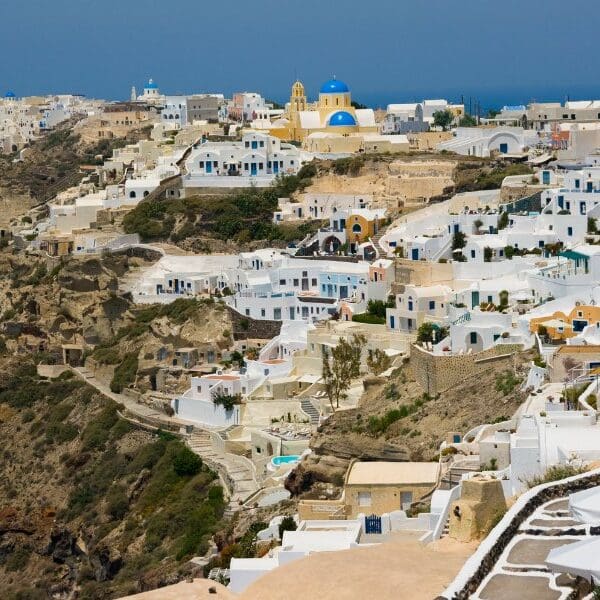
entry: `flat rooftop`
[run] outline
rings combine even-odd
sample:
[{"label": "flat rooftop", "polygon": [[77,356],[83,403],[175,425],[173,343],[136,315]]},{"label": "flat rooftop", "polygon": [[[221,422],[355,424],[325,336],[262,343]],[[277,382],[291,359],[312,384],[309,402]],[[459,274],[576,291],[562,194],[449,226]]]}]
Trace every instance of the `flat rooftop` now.
[{"label": "flat rooftop", "polygon": [[376,462],[357,462],[352,466],[350,474],[347,481],[348,485],[389,485],[402,484],[433,483],[437,481],[439,464],[436,462],[400,462],[378,461]]}]

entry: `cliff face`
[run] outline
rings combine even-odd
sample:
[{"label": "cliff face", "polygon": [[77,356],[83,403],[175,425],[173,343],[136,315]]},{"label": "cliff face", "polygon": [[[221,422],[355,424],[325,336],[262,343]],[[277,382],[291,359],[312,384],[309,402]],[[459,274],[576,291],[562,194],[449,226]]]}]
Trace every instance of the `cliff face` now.
[{"label": "cliff face", "polygon": [[511,417],[527,396],[518,388],[525,376],[532,357],[525,353],[516,355],[513,367],[508,371],[504,365],[490,365],[486,371],[456,385],[434,397],[427,396],[414,377],[410,361],[397,370],[387,382],[367,386],[356,409],[337,411],[320,427],[309,444],[314,453],[303,461],[286,482],[286,487],[295,495],[307,498],[336,495],[326,488],[335,487],[340,492],[346,467],[352,459],[394,461],[428,461],[437,460],[441,443],[450,431],[464,434],[477,425],[505,420]]},{"label": "cliff face", "polygon": [[185,565],[188,557],[206,553],[211,534],[220,528],[225,502],[215,476],[177,439],[141,431],[118,417],[116,405],[100,396],[83,383],[65,375],[54,381],[41,380],[32,361],[3,359],[0,371],[0,436],[3,441],[3,459],[0,464],[0,584],[3,598],[111,598],[177,581],[189,570]]}]

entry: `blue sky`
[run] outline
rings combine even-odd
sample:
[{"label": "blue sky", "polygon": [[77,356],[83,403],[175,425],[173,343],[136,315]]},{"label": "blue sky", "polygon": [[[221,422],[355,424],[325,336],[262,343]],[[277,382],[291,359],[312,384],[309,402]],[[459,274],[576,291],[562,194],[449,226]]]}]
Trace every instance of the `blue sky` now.
[{"label": "blue sky", "polygon": [[276,99],[285,99],[295,75],[303,80],[311,97],[316,95],[319,84],[334,75],[350,84],[355,99],[372,104],[419,99],[424,96],[479,97],[485,105],[499,103],[600,95],[598,50],[595,45],[600,29],[600,14],[593,2],[578,0],[462,0],[409,0],[218,0],[23,0],[16,2],[0,1],[0,37],[4,54],[0,66],[0,94],[11,88],[19,95],[50,92],[75,92],[114,99],[127,98],[132,84],[140,89],[147,78],[153,77],[164,93],[252,90]]}]

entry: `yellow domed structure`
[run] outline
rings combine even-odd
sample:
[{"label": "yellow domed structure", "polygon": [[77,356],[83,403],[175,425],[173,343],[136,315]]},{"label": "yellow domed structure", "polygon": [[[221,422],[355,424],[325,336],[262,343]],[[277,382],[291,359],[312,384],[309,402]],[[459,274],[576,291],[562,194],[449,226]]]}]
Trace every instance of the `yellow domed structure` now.
[{"label": "yellow domed structure", "polygon": [[287,110],[281,123],[288,125],[271,130],[271,134],[281,138],[306,144],[307,137],[312,134],[330,135],[333,137],[348,136],[361,133],[378,133],[373,109],[355,109],[352,105],[351,92],[347,84],[334,77],[321,86],[318,101],[310,105],[307,101],[304,85],[299,81],[294,82]]}]

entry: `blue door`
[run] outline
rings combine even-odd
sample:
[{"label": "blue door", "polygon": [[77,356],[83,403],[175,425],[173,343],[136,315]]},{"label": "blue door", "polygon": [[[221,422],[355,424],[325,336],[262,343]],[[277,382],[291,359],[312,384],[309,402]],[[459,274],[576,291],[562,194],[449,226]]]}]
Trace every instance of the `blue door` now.
[{"label": "blue door", "polygon": [[417,248],[413,248],[411,252],[411,256],[412,260],[419,260],[419,251]]},{"label": "blue door", "polygon": [[542,174],[542,183],[545,185],[549,185],[550,183],[550,172],[548,171],[543,171]]},{"label": "blue door", "polygon": [[394,329],[395,327],[395,318],[394,316],[390,316],[390,329]]},{"label": "blue door", "polygon": [[480,304],[479,294],[479,291],[473,291],[472,294],[472,309]]},{"label": "blue door", "polygon": [[504,154],[508,153],[508,144],[506,143],[501,143],[499,146],[499,151]]},{"label": "blue door", "polygon": [[381,523],[381,517],[373,514],[373,515],[365,517],[365,533],[370,534],[381,534],[382,530]]},{"label": "blue door", "polygon": [[278,174],[279,170],[279,165],[278,161],[273,161],[273,172],[274,174]]},{"label": "blue door", "polygon": [[205,166],[205,172],[208,174],[212,173],[212,162],[208,161],[206,161]]},{"label": "blue door", "polygon": [[257,163],[251,163],[251,176],[256,176],[257,174]]}]

